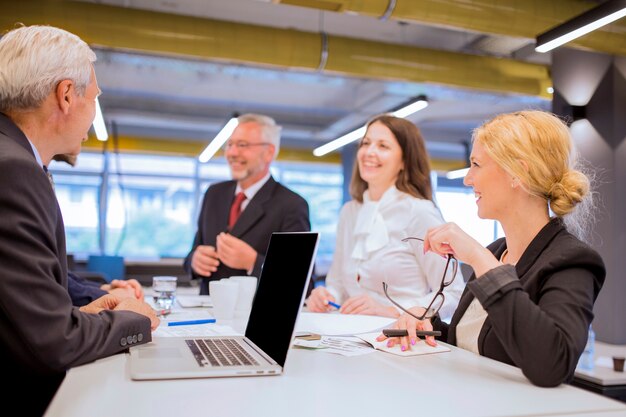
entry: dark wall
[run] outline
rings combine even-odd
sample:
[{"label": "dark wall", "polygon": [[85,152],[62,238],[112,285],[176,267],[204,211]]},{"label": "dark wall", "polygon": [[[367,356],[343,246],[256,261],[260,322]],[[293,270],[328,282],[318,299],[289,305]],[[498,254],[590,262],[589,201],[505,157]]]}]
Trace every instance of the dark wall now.
[{"label": "dark wall", "polygon": [[626,62],[626,58],[564,48],[560,48],[553,53],[552,70],[555,93],[553,112],[562,115],[572,115],[571,105],[584,106],[584,118],[571,124],[571,132],[580,155],[585,159],[595,175],[596,195],[595,225],[589,237],[589,243],[599,251],[607,267],[607,277],[594,309],[596,317],[593,324],[598,340],[616,344],[626,344],[626,140]]}]

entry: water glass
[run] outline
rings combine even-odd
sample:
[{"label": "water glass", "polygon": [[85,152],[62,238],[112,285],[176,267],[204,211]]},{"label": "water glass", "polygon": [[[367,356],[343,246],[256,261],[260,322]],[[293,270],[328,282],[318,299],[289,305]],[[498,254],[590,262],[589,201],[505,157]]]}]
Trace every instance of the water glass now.
[{"label": "water glass", "polygon": [[171,310],[175,297],[177,282],[177,277],[173,276],[154,276],[152,284],[154,303],[158,310]]}]

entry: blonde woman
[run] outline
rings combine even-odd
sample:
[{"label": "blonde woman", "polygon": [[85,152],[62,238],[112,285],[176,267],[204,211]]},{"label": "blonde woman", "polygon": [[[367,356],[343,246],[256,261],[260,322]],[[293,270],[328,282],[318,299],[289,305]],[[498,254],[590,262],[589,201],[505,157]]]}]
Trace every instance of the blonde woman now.
[{"label": "blonde woman", "polygon": [[[414,316],[422,317],[424,308],[413,307],[397,321],[396,328],[408,330],[408,337],[389,339],[389,346],[398,343],[407,348],[416,340],[415,330],[442,330],[444,341],[487,357],[519,367],[532,383],[542,386],[556,386],[570,379],[586,343],[588,328],[593,318],[593,306],[605,278],[604,264],[597,252],[567,231],[565,221],[576,206],[589,197],[589,180],[584,174],[573,168],[571,138],[567,127],[554,115],[539,111],[525,111],[498,116],[474,131],[471,167],[463,182],[474,189],[479,217],[493,219],[501,223],[506,236],[484,248],[455,224],[450,223],[428,230],[424,248],[440,255],[451,255],[473,267],[475,274],[470,279],[449,325],[434,317],[430,320],[417,320]],[[436,344],[432,337],[427,337],[426,343]]]}]

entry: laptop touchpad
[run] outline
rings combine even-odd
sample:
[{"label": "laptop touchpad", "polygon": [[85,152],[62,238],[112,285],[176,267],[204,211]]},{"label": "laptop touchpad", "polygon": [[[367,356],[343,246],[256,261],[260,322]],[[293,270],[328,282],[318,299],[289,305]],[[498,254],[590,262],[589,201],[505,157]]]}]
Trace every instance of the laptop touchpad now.
[{"label": "laptop touchpad", "polygon": [[180,349],[175,347],[169,348],[164,348],[162,347],[158,349],[142,349],[139,353],[139,357],[143,359],[162,358],[179,358],[183,355]]}]

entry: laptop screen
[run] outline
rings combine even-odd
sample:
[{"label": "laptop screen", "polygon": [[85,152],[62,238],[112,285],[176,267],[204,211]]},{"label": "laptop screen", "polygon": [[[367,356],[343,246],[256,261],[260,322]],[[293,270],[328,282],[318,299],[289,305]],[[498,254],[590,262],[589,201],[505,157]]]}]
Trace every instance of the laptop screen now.
[{"label": "laptop screen", "polygon": [[245,335],[268,355],[283,367],[293,334],[298,313],[301,308],[310,277],[317,247],[318,233],[310,232],[301,233],[273,233],[271,237],[252,307]]}]

